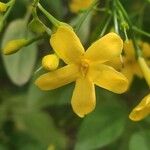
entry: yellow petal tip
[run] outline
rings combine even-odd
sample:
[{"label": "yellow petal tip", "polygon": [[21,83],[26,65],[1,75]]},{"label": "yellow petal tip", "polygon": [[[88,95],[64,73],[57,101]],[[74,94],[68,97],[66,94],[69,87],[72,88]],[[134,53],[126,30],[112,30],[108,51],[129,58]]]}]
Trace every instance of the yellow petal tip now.
[{"label": "yellow petal tip", "polygon": [[45,75],[40,76],[38,79],[36,79],[34,83],[39,89],[44,91],[49,90],[46,88],[46,84],[48,83],[46,83],[44,78],[42,77]]},{"label": "yellow petal tip", "polygon": [[82,114],[77,114],[80,118],[84,118],[86,116]]},{"label": "yellow petal tip", "polygon": [[142,100],[132,111],[129,116],[130,119],[134,121],[140,121],[141,120],[150,114],[150,94],[148,95],[142,99]]},{"label": "yellow petal tip", "polygon": [[129,116],[129,119],[133,121],[140,121],[142,119],[139,115],[138,113],[140,112],[136,111],[132,111]]}]

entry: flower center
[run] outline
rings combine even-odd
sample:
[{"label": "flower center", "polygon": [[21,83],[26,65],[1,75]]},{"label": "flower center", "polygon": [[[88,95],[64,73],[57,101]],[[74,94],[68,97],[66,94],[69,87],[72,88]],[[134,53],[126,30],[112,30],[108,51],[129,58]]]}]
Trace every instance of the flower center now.
[{"label": "flower center", "polygon": [[81,69],[80,67],[82,75],[85,76],[86,76],[86,75],[88,71],[89,65],[89,61],[86,59],[82,59],[81,62]]}]

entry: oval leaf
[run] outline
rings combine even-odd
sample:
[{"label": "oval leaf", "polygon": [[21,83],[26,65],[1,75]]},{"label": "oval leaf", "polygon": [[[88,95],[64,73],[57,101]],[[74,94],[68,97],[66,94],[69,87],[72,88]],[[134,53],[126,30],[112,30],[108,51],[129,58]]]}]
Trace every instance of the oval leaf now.
[{"label": "oval leaf", "polygon": [[[17,85],[20,86],[24,85],[30,78],[35,64],[37,53],[37,47],[35,43],[21,49],[20,51],[15,54],[7,56],[6,56],[2,54],[2,56],[7,73],[12,82]],[[2,49],[8,41],[15,39],[24,38],[31,38],[32,36],[31,34],[27,32],[26,25],[25,21],[20,19],[19,20],[13,21],[8,27],[4,35],[4,37],[2,43]]]},{"label": "oval leaf", "polygon": [[52,118],[47,114],[43,112],[39,111],[34,111],[36,112],[27,112],[20,114],[22,113],[15,114],[15,119],[20,125],[21,123],[23,128],[22,129],[23,131],[29,134],[36,139],[42,143],[44,144],[42,145],[47,145],[47,146],[52,144],[53,145],[57,148],[56,149],[64,148],[66,144],[66,140],[65,135],[60,132],[55,126]]},{"label": "oval leaf", "polygon": [[129,143],[129,150],[149,150],[150,149],[150,145],[149,141],[150,137],[150,131],[143,131],[141,132],[137,132],[132,135]]}]

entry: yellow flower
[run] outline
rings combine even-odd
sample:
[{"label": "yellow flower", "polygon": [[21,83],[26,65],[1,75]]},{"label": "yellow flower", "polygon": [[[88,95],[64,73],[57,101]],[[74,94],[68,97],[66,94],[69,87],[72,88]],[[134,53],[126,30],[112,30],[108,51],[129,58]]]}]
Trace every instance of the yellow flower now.
[{"label": "yellow flower", "polygon": [[132,83],[134,75],[136,75],[141,78],[142,77],[142,73],[140,68],[136,59],[134,47],[132,42],[131,40],[129,41],[124,42],[123,49],[122,62],[120,57],[119,57],[112,59],[109,64],[125,75],[128,78],[129,82],[129,86]]},{"label": "yellow flower", "polygon": [[131,41],[124,42],[124,54],[125,56],[123,58],[124,66],[121,71],[128,79],[130,84],[132,82],[134,75],[135,75],[141,78],[142,77],[142,73],[140,68],[136,59],[134,46],[133,45],[132,41],[130,40]]},{"label": "yellow flower", "polygon": [[147,96],[143,98],[141,102],[133,109],[129,116],[130,119],[134,121],[139,121],[144,118],[150,114],[150,94],[147,95]]},{"label": "yellow flower", "polygon": [[8,6],[7,5],[7,4],[0,2],[0,12],[5,12],[6,11]]},{"label": "yellow flower", "polygon": [[143,51],[143,56],[146,60],[147,63],[150,67],[150,44],[146,42],[143,42],[139,45],[141,45],[142,53]]},{"label": "yellow flower", "polygon": [[83,9],[87,9],[92,3],[94,0],[72,0],[70,4],[70,9],[73,13],[77,13],[81,10]]},{"label": "yellow flower", "polygon": [[118,93],[122,93],[126,90],[128,85],[128,81],[125,76],[115,70],[111,67],[103,63],[111,59],[120,55],[121,53],[123,44],[121,39],[118,35],[114,33],[110,33],[106,35],[92,44],[89,48],[85,51],[79,39],[71,27],[65,26],[59,26],[56,32],[51,36],[50,43],[56,53],[67,65],[62,68],[56,70],[45,74],[41,76],[36,80],[35,84],[43,90],[49,90],[57,88],[72,82],[76,81],[75,87],[72,98],[71,103],[74,111],[78,116],[83,117],[87,114],[91,112],[95,107],[96,100],[95,95],[95,91],[94,84],[113,92]]},{"label": "yellow flower", "polygon": [[57,55],[53,54],[48,55],[44,56],[44,58],[42,60],[42,64],[43,68],[45,68],[47,70],[51,71],[57,69],[57,68],[59,64],[59,57],[58,59]]},{"label": "yellow flower", "polygon": [[[149,94],[133,109],[129,116],[130,119],[134,121],[138,121],[142,119],[147,116],[150,112],[150,94]],[[149,86],[150,86],[150,70],[144,58],[143,57],[139,57],[138,60],[140,66],[143,73],[143,75],[145,78]]]}]

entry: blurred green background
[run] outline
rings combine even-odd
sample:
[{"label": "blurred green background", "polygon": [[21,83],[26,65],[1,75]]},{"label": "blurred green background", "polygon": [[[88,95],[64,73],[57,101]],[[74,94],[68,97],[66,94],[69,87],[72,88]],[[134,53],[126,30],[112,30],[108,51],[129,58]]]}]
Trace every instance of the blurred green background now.
[{"label": "blurred green background", "polygon": [[[34,43],[15,54],[8,56],[1,54],[0,61],[0,150],[82,150],[150,150],[150,119],[149,117],[140,122],[133,122],[128,119],[128,116],[133,107],[139,102],[141,98],[149,92],[148,88],[144,80],[135,77],[134,81],[129,91],[121,95],[117,95],[97,87],[96,88],[97,104],[96,108],[93,112],[82,119],[74,114],[71,108],[70,102],[74,85],[73,83],[58,89],[46,92],[41,91],[34,85],[34,81],[40,73],[35,74],[34,72],[40,67],[42,57],[47,54],[52,50],[49,44],[49,39],[45,39]],[[6,22],[4,30],[0,34],[1,49],[9,39],[20,38],[25,36],[29,37],[36,36],[28,31],[27,30],[27,25],[25,21],[25,17],[31,4],[31,0],[16,0],[16,3]],[[121,0],[124,6],[133,21],[134,22],[148,32],[150,27],[149,14],[150,6],[148,6],[149,2],[144,0]],[[103,25],[107,17],[106,12],[96,12],[94,16],[89,15],[81,28],[80,37],[85,46],[89,46],[92,41],[94,41],[103,29]],[[68,5],[70,1],[64,0],[45,0],[40,3],[53,15],[58,19],[65,22],[74,24],[80,16],[70,13]],[[39,13],[41,19],[47,26],[51,27],[48,21]],[[106,2],[101,0],[100,7],[104,7]],[[140,19],[136,20],[142,12],[142,25]],[[144,37],[139,37],[146,41],[150,39]],[[108,32],[112,27],[113,21],[108,28]],[[144,12],[142,9],[144,6]]]}]

